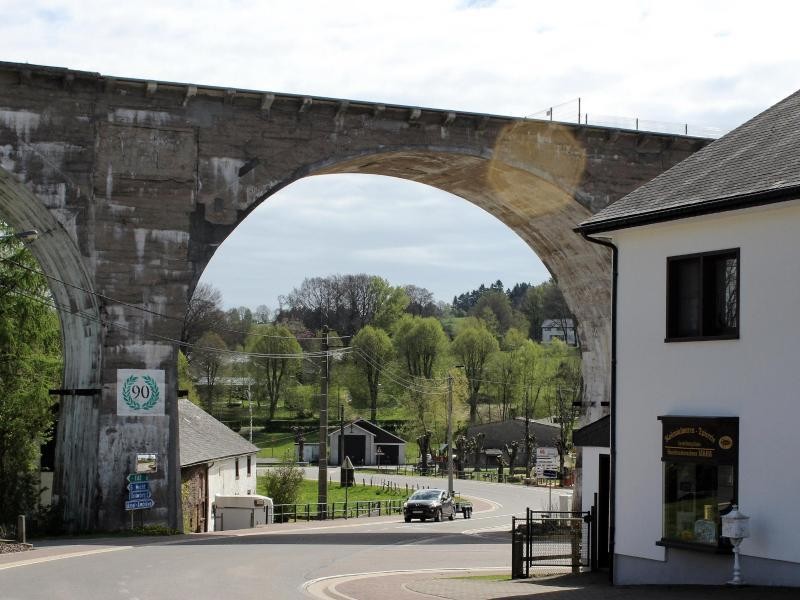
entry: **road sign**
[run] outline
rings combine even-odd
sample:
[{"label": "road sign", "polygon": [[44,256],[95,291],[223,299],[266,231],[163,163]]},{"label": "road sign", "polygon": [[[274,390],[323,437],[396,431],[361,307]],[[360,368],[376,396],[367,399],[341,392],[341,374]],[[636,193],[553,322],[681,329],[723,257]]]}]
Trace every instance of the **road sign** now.
[{"label": "road sign", "polygon": [[542,472],[542,477],[546,479],[556,479],[558,478],[558,474],[557,470],[549,469],[544,469]]},{"label": "road sign", "polygon": [[134,482],[127,484],[127,488],[130,492],[149,491],[150,487],[149,486],[149,481],[145,481],[143,482]]},{"label": "road sign", "polygon": [[148,499],[152,497],[150,491],[140,491],[138,492],[129,492],[128,500],[137,500]]},{"label": "road sign", "polygon": [[145,473],[136,473],[127,475],[127,480],[129,483],[138,482],[143,482],[148,481],[149,475]]},{"label": "road sign", "polygon": [[153,507],[155,503],[153,499],[144,499],[142,500],[130,500],[125,502],[125,510],[133,510],[148,509]]}]

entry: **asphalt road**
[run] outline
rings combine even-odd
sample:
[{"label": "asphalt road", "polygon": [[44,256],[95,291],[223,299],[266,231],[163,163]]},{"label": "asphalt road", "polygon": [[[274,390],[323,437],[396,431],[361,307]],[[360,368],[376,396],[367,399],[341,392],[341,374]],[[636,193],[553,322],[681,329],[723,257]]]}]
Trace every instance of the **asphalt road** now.
[{"label": "asphalt road", "polygon": [[[512,514],[521,515],[527,506],[537,509],[547,508],[547,489],[457,480],[456,491],[483,501],[470,520],[458,518],[454,521],[404,523],[401,516],[276,525],[264,529],[171,538],[85,539],[39,543],[36,551],[0,557],[0,600],[56,600],[61,599],[102,600],[244,599],[263,598],[275,599],[308,598],[308,588],[320,590],[320,583],[334,576],[402,570],[462,568],[510,570],[509,528]],[[377,476],[373,479],[391,479],[400,484],[446,487],[446,479]],[[336,482],[339,471],[331,470]]]}]

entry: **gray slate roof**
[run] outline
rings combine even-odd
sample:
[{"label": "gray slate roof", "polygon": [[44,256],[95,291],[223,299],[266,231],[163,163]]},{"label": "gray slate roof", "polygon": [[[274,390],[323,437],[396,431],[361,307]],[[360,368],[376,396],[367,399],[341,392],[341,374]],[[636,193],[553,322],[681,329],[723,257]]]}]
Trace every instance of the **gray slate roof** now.
[{"label": "gray slate roof", "polygon": [[187,399],[179,399],[179,430],[181,467],[193,465],[230,457],[251,454],[257,452],[258,448],[238,434]]},{"label": "gray slate roof", "polygon": [[573,431],[573,445],[580,447],[610,447],[610,416],[608,415]]},{"label": "gray slate roof", "polygon": [[583,222],[578,228],[586,233],[591,233],[636,225],[778,201],[800,196],[800,91],[798,91],[680,163]]}]

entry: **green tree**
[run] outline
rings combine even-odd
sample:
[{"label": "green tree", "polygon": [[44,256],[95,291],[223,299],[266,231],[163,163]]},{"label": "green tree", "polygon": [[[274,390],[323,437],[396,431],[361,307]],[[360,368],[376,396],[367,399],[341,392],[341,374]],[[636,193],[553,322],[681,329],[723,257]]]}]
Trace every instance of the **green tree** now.
[{"label": "green tree", "polygon": [[579,360],[573,356],[566,356],[560,361],[553,381],[554,385],[554,392],[550,400],[550,411],[559,428],[559,437],[556,443],[559,455],[559,472],[563,474],[565,457],[572,448],[572,433],[575,420],[579,414],[576,406],[582,398],[583,386]]},{"label": "green tree", "polygon": [[476,316],[483,318],[488,311],[493,315],[497,325],[496,335],[501,336],[512,326],[513,320],[513,314],[511,304],[506,294],[501,290],[499,291],[490,291],[486,292],[481,295],[471,313]]},{"label": "green tree", "polygon": [[178,358],[178,382],[179,390],[186,390],[188,394],[188,399],[199,407],[201,404],[199,395],[193,379],[191,375],[189,362],[185,354],[181,351],[179,351]]},{"label": "green tree", "polygon": [[439,321],[433,317],[421,318],[406,314],[399,319],[395,326],[393,341],[399,358],[414,383],[408,387],[407,401],[421,431],[428,430],[427,418],[432,415],[432,410],[435,406],[432,401],[435,395],[427,382],[432,378],[437,361],[447,349],[448,339]]},{"label": "green tree", "polygon": [[397,321],[393,340],[398,353],[404,362],[408,372],[413,377],[429,379],[433,376],[434,367],[438,358],[447,345],[447,338],[439,321],[432,317],[423,318],[404,315]]},{"label": "green tree", "polygon": [[298,342],[286,326],[260,325],[253,328],[246,342],[246,351],[263,355],[251,357],[251,373],[255,383],[256,392],[260,395],[265,395],[268,403],[268,419],[273,420],[282,390],[289,377],[298,371],[302,350]]},{"label": "green tree", "polygon": [[464,367],[469,384],[469,420],[472,425],[477,419],[478,395],[483,382],[485,366],[488,358],[491,354],[498,351],[499,345],[494,337],[483,324],[478,321],[474,326],[463,327],[452,343],[452,353],[461,363]]},{"label": "green tree", "polygon": [[374,424],[377,419],[377,403],[380,379],[381,373],[393,356],[393,348],[391,340],[385,331],[368,325],[361,330],[353,339],[352,346],[356,351],[355,361],[360,367],[367,381],[370,398],[370,419]]},{"label": "green tree", "polygon": [[[277,467],[267,469],[266,473],[263,480],[264,488],[264,494],[273,500],[275,505],[296,504],[298,497],[300,488],[304,479],[302,470],[289,460],[285,460],[285,464]],[[283,521],[283,514],[281,510],[276,510],[276,520]]]},{"label": "green tree", "polygon": [[[0,345],[0,472],[0,528],[16,519],[17,515],[31,511],[37,507],[37,476],[41,444],[48,439],[52,425],[50,387],[59,387],[61,360],[60,327],[57,312],[48,306],[49,291],[44,277],[13,264],[36,270],[40,267],[21,242],[13,239],[0,240]],[[0,234],[8,234],[8,229],[0,228]]]}]

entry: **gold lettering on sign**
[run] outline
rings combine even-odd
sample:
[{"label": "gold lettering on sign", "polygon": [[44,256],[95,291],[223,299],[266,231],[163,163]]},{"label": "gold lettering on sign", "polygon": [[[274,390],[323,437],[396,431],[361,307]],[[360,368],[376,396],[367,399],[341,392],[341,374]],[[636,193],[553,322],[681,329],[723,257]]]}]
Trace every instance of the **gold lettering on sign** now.
[{"label": "gold lettering on sign", "polygon": [[665,441],[668,442],[672,440],[676,437],[683,435],[692,435],[696,433],[695,427],[683,427],[674,430],[665,435]]},{"label": "gold lettering on sign", "polygon": [[702,428],[698,428],[698,434],[699,436],[704,438],[713,444],[716,442],[716,437],[712,434],[701,427]]}]

